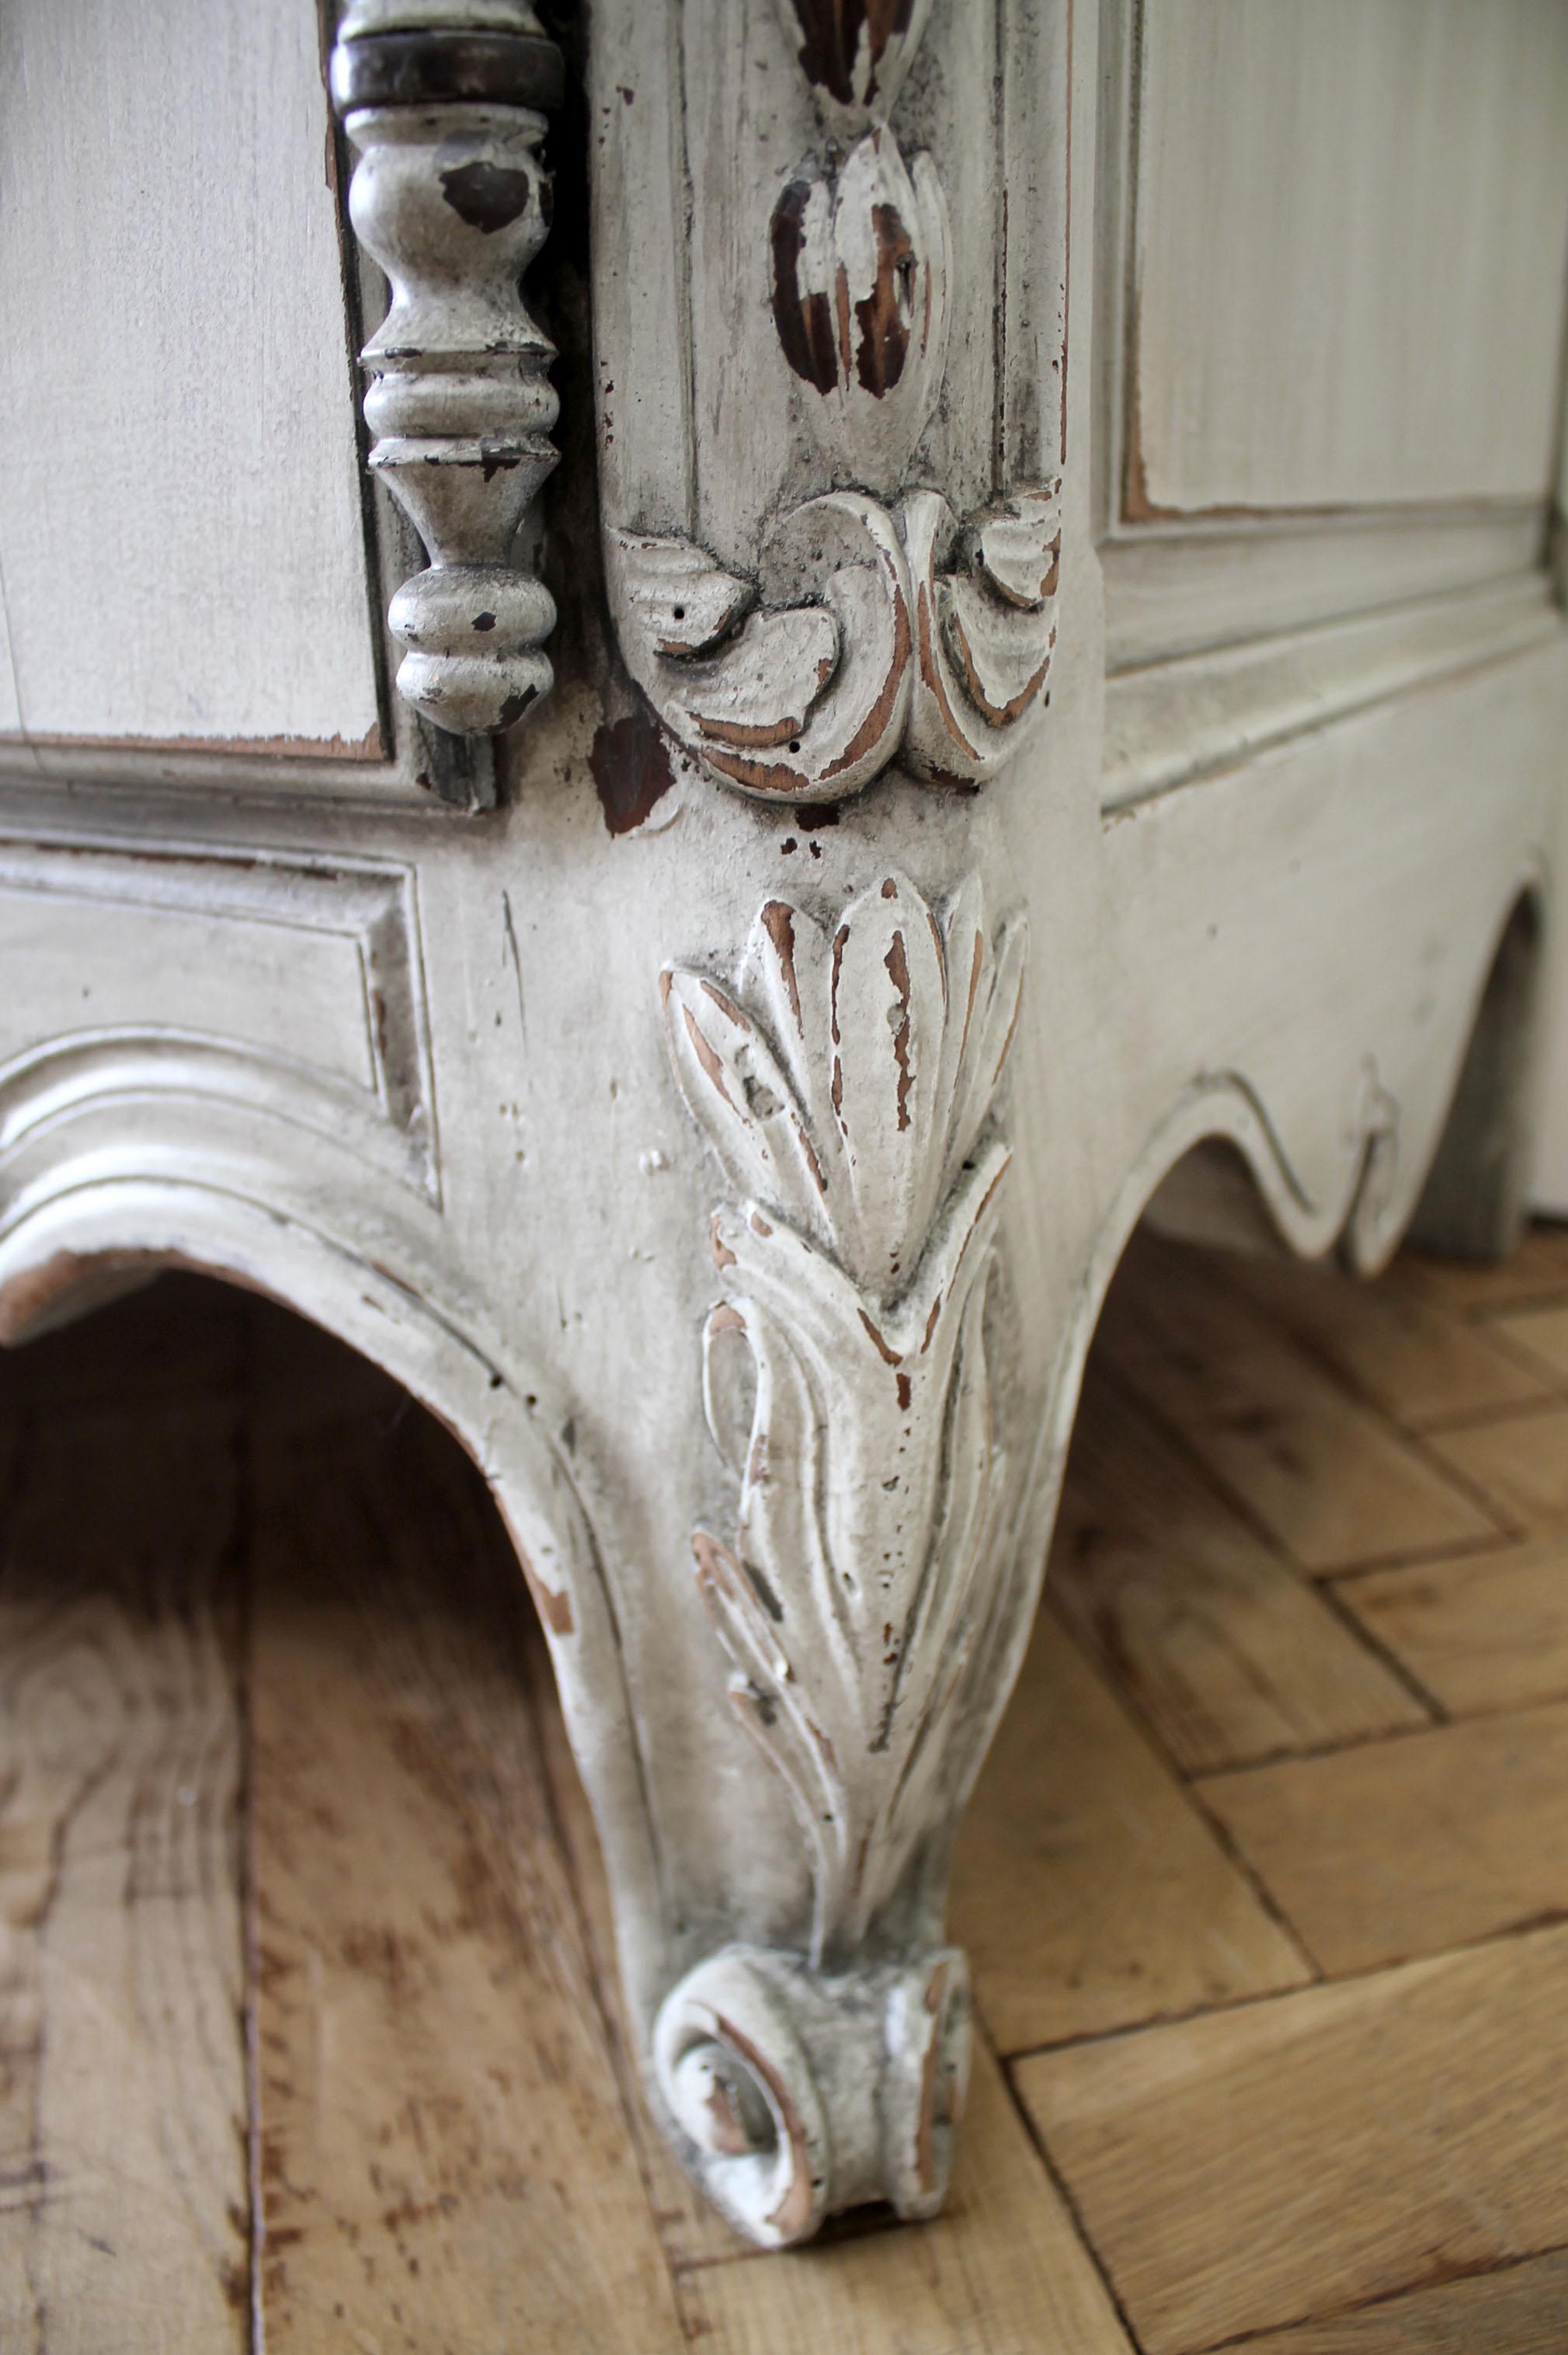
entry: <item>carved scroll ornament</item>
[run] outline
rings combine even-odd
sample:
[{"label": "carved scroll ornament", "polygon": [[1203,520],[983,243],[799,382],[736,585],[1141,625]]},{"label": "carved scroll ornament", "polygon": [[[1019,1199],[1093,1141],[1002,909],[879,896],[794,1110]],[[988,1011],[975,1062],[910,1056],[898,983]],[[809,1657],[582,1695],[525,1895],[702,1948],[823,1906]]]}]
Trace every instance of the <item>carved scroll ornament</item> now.
[{"label": "carved scroll ornament", "polygon": [[[776,0],[790,52],[808,83],[824,144],[789,171],[773,203],[765,250],[751,260],[767,287],[776,367],[787,369],[827,483],[818,494],[778,510],[741,570],[720,564],[692,533],[635,528],[639,485],[630,477],[610,500],[605,542],[612,602],[627,665],[670,730],[715,778],[763,799],[827,801],[858,792],[895,761],[935,785],[980,785],[1011,761],[1047,701],[1061,546],[1060,473],[1042,464],[1039,434],[1015,461],[999,450],[995,494],[984,506],[959,513],[932,474],[926,436],[946,385],[955,243],[940,171],[929,153],[906,161],[890,121],[924,32],[930,0]],[[990,416],[945,420],[944,436],[981,436],[990,455]]]},{"label": "carved scroll ornament", "polygon": [[[994,938],[972,878],[940,912],[892,872],[827,926],[781,900],[762,908],[735,991],[678,968],[665,975],[666,1018],[677,1079],[734,1188],[711,1231],[724,1295],[706,1326],[705,1392],[710,1429],[741,1483],[733,1532],[699,1529],[692,1540],[703,1598],[731,1664],[731,1706],[789,1790],[812,1858],[813,1919],[804,1955],[731,1955],[724,1975],[731,2004],[742,1962],[763,2019],[784,2010],[808,2045],[852,2037],[871,2001],[889,2024],[871,2190],[856,2192],[837,2170],[831,2198],[889,2197],[918,2214],[941,2198],[931,2135],[956,2115],[964,2069],[962,1959],[948,1950],[891,1970],[866,1958],[963,1778],[965,1746],[1007,1591],[1006,1464],[993,1434],[986,1323],[997,1209],[1009,1154],[991,1124],[994,1098],[1018,1017],[1026,951],[1021,921]],[[760,2238],[795,2238],[816,2220],[805,2178],[813,2101],[845,2099],[857,2070],[791,2059],[784,2031],[726,2041],[709,1998],[689,1980],[668,1999],[657,2041],[667,2102],[709,2156],[713,2193]],[[892,1981],[942,1964],[930,2002],[911,2010]],[[835,2146],[863,2128],[840,2119]]]},{"label": "carved scroll ornament", "polygon": [[330,72],[334,104],[359,155],[348,199],[354,229],[390,282],[390,309],[361,356],[369,378],[364,414],[375,438],[368,460],[422,538],[431,562],[392,598],[388,623],[405,650],[397,674],[400,695],[433,726],[460,734],[495,733],[513,726],[549,690],[553,674],[542,646],[557,618],[549,590],[509,559],[530,503],[559,456],[549,437],[559,406],[546,372],[555,350],[523,307],[518,282],[547,236],[549,184],[537,153],[562,86],[562,58],[522,0],[355,0],[343,19]]}]

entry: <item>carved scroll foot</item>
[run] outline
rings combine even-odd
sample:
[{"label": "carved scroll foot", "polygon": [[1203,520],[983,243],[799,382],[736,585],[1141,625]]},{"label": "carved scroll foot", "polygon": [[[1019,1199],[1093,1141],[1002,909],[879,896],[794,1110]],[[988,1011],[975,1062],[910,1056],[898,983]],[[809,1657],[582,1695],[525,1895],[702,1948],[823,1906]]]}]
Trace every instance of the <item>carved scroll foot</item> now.
[{"label": "carved scroll foot", "polygon": [[933,2214],[944,2196],[967,2078],[970,2014],[966,1965],[958,1950],[944,1947],[908,1961],[836,1974],[816,1972],[798,1955],[736,1945],[722,1948],[692,1969],[668,1995],[658,2015],[653,2045],[656,2083],[680,2155],[709,2196],[738,2228],[764,2247],[806,2240],[830,2212],[869,2201],[887,2200],[905,2219]]}]

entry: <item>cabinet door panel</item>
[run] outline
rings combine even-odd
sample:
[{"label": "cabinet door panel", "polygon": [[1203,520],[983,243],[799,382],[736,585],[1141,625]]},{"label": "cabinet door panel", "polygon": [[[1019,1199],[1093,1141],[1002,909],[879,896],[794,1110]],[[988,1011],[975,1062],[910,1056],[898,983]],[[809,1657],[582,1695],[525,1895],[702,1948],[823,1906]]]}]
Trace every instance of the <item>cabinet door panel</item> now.
[{"label": "cabinet door panel", "polygon": [[1550,479],[1568,234],[1568,10],[1557,0],[1147,0],[1142,11],[1135,138],[1136,220],[1127,421],[1126,514],[1132,518],[1227,510],[1543,497]]},{"label": "cabinet door panel", "polygon": [[152,11],[96,0],[8,0],[0,15],[0,548],[18,705],[0,723],[38,737],[256,747],[373,758],[378,750],[376,678],[331,154],[316,10],[304,0],[165,0]]}]

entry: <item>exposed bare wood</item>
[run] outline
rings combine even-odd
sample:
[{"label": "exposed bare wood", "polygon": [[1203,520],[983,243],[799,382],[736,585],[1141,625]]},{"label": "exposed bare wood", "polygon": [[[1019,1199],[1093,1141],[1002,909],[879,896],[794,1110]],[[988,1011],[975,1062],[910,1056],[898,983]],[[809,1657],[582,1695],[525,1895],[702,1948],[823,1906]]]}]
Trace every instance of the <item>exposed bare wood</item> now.
[{"label": "exposed bare wood", "polygon": [[180,1400],[119,1415],[59,1410],[31,1432],[7,1468],[0,1612],[0,2168],[6,2190],[0,2247],[0,2341],[28,2355],[94,2355],[101,2348],[248,2350],[251,2282],[237,1789],[240,1762],[237,1646],[238,1401],[204,1408]]},{"label": "exposed bare wood", "polygon": [[1568,2328],[1568,2254],[1559,2253],[1505,2265],[1496,2271],[1396,2296],[1333,2318],[1306,2323],[1238,2342],[1245,2355],[1473,2355],[1476,2349],[1508,2350],[1508,2355],[1557,2355]]},{"label": "exposed bare wood", "polygon": [[1427,1714],[1407,1689],[1349,1632],[1327,1602],[1194,1472],[1191,1462],[1126,1394],[1105,1383],[1090,1388],[1082,1404],[1048,1576],[1056,1608],[1136,1700],[1181,1768],[1194,1772],[1426,1724]]},{"label": "exposed bare wood", "polygon": [[[1561,2105],[1568,2093],[1568,2053],[1557,2030],[1568,1931],[1556,1929],[1196,2020],[1021,2062],[1015,2079],[1050,2152],[1072,2181],[1080,2213],[1148,2355],[1181,2355],[1457,2273],[1485,2269],[1559,2244],[1562,2227]],[[1480,2103],[1491,2124],[1484,2139],[1467,2130]]]},{"label": "exposed bare wood", "polygon": [[1448,1710],[1456,1714],[1568,1697],[1568,1536],[1346,1579],[1339,1587],[1339,1601]]},{"label": "exposed bare wood", "polygon": [[1539,1366],[1557,1387],[1568,1382],[1568,1305],[1520,1312],[1497,1318],[1492,1330],[1520,1353],[1527,1365]]},{"label": "exposed bare wood", "polygon": [[1107,1304],[1103,1329],[1107,1359],[1132,1389],[1173,1425],[1202,1460],[1304,1567],[1320,1572],[1351,1568],[1370,1545],[1373,1558],[1483,1542],[1498,1534],[1499,1520],[1309,1362],[1271,1319],[1219,1295],[1205,1263],[1183,1246],[1139,1241],[1140,1264],[1158,1261],[1158,1283],[1141,1295],[1135,1316],[1115,1294]]},{"label": "exposed bare wood", "polygon": [[1299,1985],[1310,1973],[1301,1951],[1270,1914],[1104,1683],[1048,1614],[1041,1622],[961,1835],[955,1861],[953,1923],[972,1954],[978,2007],[1004,2054]]},{"label": "exposed bare wood", "polygon": [[1335,1265],[1236,1253],[1225,1265],[1224,1276],[1316,1349],[1360,1391],[1406,1428],[1477,1416],[1540,1400],[1546,1386],[1539,1371],[1492,1337],[1507,1327],[1468,1328],[1438,1310],[1418,1284],[1406,1280],[1411,1263],[1404,1261],[1376,1286],[1366,1286]]},{"label": "exposed bare wood", "polygon": [[[1209,1780],[1200,1785],[1206,1801],[1313,1956],[1335,1977],[1403,1960],[1568,1913],[1568,1703],[1557,1703],[1422,1732],[1388,1745],[1360,1745],[1327,1757],[1290,1761]],[[1390,1878],[1390,1855],[1399,1859],[1398,1878]]]},{"label": "exposed bare wood", "polygon": [[1072,2349],[1074,2355],[1130,2355],[1131,2346],[1105,2289],[1009,2099],[999,2066],[985,2046],[976,2052],[963,2156],[943,2216],[903,2235],[883,2230],[824,2247],[780,2289],[762,2281],[752,2259],[709,2264],[682,2274],[677,2291],[688,2340],[693,2346],[723,2348],[726,2355],[795,2355],[803,2346],[829,2345],[840,2355],[944,2355],[957,2347],[983,2348],[987,2355],[1035,2355],[1042,2348]]},{"label": "exposed bare wood", "polygon": [[253,1748],[262,2303],[270,2348],[368,2344],[414,2350],[457,2343],[649,2350],[680,2344],[667,2277],[608,2064],[572,1895],[551,1842],[549,1803],[521,1689],[516,1617],[526,1603],[482,1488],[451,1446],[386,1385],[379,1402],[286,1433],[263,1410],[255,1476],[250,1698]]},{"label": "exposed bare wood", "polygon": [[1568,1405],[1552,1407],[1433,1436],[1433,1451],[1487,1497],[1499,1518],[1518,1523],[1531,1531],[1550,1532],[1568,1527]]}]

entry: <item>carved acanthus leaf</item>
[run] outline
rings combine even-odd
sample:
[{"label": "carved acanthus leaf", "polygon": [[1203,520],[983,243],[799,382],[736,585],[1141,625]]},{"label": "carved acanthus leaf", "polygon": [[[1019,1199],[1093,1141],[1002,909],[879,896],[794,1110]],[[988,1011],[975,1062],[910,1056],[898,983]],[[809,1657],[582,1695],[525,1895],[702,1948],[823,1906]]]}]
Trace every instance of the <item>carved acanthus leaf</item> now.
[{"label": "carved acanthus leaf", "polygon": [[954,1714],[997,1589],[1004,1465],[993,1440],[984,1323],[997,1198],[1009,1156],[986,1124],[1018,1013],[1025,955],[1021,924],[991,941],[975,880],[963,885],[942,919],[905,879],[891,874],[829,929],[781,900],[762,910],[735,996],[690,972],[666,976],[667,1018],[681,1087],[742,1199],[719,1210],[713,1234],[727,1297],[709,1320],[705,1370],[710,1423],[721,1445],[735,1444],[733,1354],[743,1352],[752,1381],[734,1545],[699,1530],[695,1544],[704,1596],[737,1669],[733,1703],[791,1789],[815,1849],[815,1950],[819,1956],[852,1949],[900,1884],[918,1830],[943,1812],[935,1792]]}]

